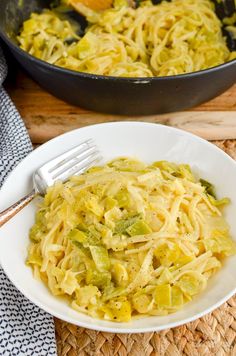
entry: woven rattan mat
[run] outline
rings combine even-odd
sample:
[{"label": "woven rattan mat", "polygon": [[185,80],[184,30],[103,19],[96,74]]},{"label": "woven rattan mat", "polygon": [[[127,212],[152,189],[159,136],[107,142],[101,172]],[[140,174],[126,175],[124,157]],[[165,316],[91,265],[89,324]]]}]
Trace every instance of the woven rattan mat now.
[{"label": "woven rattan mat", "polygon": [[[224,356],[236,356],[236,295],[222,306],[213,312],[195,321],[179,327],[159,332],[139,334],[114,334],[89,330],[75,326],[57,319],[55,319],[56,332],[58,351],[58,356],[94,356],[123,356],[127,355],[134,356],[163,356],[161,355],[174,356],[184,355],[193,356],[203,356],[207,355]],[[236,140],[216,141],[215,144],[236,159]]]}]

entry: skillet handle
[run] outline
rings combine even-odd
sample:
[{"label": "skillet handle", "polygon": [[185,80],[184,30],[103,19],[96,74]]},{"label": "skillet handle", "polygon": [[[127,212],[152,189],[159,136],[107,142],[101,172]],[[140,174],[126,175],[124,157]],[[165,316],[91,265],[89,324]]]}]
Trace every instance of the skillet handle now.
[{"label": "skillet handle", "polygon": [[5,210],[1,212],[0,213],[0,227],[2,226],[9,220],[25,207],[27,205],[31,202],[36,195],[36,192],[34,188],[29,194],[22,198],[14,204]]}]

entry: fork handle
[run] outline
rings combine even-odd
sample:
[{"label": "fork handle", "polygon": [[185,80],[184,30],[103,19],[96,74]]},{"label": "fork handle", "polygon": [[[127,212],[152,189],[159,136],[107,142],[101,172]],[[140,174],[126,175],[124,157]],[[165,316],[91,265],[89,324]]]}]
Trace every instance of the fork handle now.
[{"label": "fork handle", "polygon": [[1,212],[0,213],[0,227],[2,226],[9,220],[25,207],[28,203],[29,204],[36,195],[36,192],[34,188],[32,191],[32,192],[25,196],[5,210]]}]

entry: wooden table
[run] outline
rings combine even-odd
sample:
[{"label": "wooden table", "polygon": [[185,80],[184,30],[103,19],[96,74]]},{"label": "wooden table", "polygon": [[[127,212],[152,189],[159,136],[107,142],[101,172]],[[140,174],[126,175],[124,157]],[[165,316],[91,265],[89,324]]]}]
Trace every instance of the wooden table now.
[{"label": "wooden table", "polygon": [[161,123],[181,128],[199,135],[209,140],[217,140],[232,139],[236,138],[236,85],[220,96],[211,101],[193,109],[184,112],[161,115],[144,116],[134,117],[128,117],[96,113],[77,107],[68,104],[54,97],[42,89],[24,73],[20,70],[16,70],[16,72],[7,82],[6,87],[11,97],[23,118],[27,127],[33,143],[39,144],[44,142],[53,137],[76,128],[101,122],[123,120],[134,120]]}]

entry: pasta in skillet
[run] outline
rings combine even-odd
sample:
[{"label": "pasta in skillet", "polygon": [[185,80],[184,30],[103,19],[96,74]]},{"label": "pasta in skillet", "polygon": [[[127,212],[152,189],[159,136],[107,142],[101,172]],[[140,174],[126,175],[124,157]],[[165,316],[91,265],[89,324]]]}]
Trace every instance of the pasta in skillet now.
[{"label": "pasta in skillet", "polygon": [[80,4],[80,12],[84,13],[89,23],[84,35],[80,38],[77,33],[76,28],[66,20],[60,17],[56,11],[45,10],[42,14],[33,13],[29,20],[25,21],[18,37],[18,41],[21,48],[33,55],[52,64],[77,71],[109,76],[134,77],[169,76],[198,71],[219,65],[236,58],[236,52],[230,52],[226,45],[226,41],[222,34],[222,24],[214,12],[214,4],[209,0],[173,0],[169,2],[164,1],[157,5],[153,5],[151,1],[141,1],[139,8],[131,8],[126,0],[115,0],[113,8],[98,13]]}]

